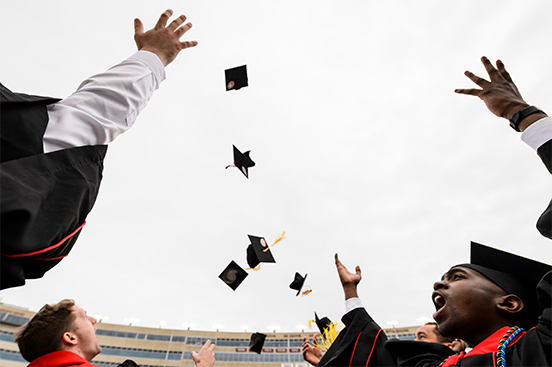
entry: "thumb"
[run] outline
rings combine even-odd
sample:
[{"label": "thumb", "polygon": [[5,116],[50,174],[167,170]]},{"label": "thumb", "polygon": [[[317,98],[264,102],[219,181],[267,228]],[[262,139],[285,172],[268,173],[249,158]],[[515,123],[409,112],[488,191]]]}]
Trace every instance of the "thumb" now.
[{"label": "thumb", "polygon": [[135,17],[134,24],[135,36],[138,35],[140,35],[144,33],[144,29],[143,24],[140,19],[136,18]]}]

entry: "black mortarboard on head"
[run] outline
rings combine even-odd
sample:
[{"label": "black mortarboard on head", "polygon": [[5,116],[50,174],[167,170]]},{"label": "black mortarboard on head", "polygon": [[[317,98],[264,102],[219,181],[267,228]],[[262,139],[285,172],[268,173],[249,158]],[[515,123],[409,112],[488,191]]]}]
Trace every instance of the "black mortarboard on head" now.
[{"label": "black mortarboard on head", "polygon": [[452,267],[466,267],[477,271],[494,283],[510,294],[514,294],[521,298],[524,304],[524,308],[523,312],[526,320],[531,325],[525,325],[529,327],[536,325],[538,316],[542,315],[543,309],[538,303],[536,289],[537,285],[546,273],[552,271],[552,266],[519,256],[477,243],[471,241],[471,254],[470,264],[462,264]]},{"label": "black mortarboard on head", "polygon": [[247,254],[247,262],[250,268],[255,268],[258,264],[262,262],[267,263],[274,263],[276,262],[269,248],[269,246],[264,238],[250,235],[248,235],[251,243],[247,248],[246,252]]},{"label": "black mortarboard on head", "polygon": [[243,87],[248,87],[248,81],[246,65],[241,66],[225,70],[226,88],[227,91],[232,90],[237,90]]},{"label": "black mortarboard on head", "polygon": [[249,156],[250,151],[245,151],[247,152],[241,153],[233,144],[233,149],[234,165],[228,165],[226,168],[233,166],[239,168],[242,173],[248,178],[248,168],[251,167],[255,166],[255,163]]},{"label": "black mortarboard on head", "polygon": [[293,281],[289,286],[292,289],[297,290],[297,292],[296,296],[298,296],[300,293],[305,281],[308,274],[305,275],[305,277],[301,276],[297,271],[295,274],[295,277]]},{"label": "black mortarboard on head", "polygon": [[315,311],[315,321],[317,325],[317,326],[321,333],[324,333],[324,330],[330,326],[331,325],[331,321],[328,317],[324,317],[321,319],[319,319]]},{"label": "black mortarboard on head", "polygon": [[261,354],[262,349],[265,341],[266,335],[258,332],[251,335],[251,337],[249,347],[250,347],[250,351],[255,352],[259,354]]},{"label": "black mortarboard on head", "polygon": [[228,286],[234,290],[239,286],[248,275],[248,273],[237,264],[233,260],[223,271],[218,277],[225,282]]}]

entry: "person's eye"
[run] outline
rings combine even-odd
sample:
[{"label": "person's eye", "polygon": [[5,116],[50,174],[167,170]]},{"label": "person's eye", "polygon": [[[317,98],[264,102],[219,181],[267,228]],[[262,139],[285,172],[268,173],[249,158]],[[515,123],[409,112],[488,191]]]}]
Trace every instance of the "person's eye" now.
[{"label": "person's eye", "polygon": [[462,275],[458,274],[454,274],[452,279],[454,280],[463,279],[464,277]]}]

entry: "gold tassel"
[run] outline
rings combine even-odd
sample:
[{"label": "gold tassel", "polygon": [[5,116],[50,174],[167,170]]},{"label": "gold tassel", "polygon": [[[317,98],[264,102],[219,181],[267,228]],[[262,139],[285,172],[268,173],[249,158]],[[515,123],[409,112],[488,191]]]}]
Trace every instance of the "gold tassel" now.
[{"label": "gold tassel", "polygon": [[260,270],[261,266],[261,265],[256,266],[258,267],[253,268],[249,267],[251,268],[247,268],[244,270],[252,270],[256,271]]},{"label": "gold tassel", "polygon": [[312,292],[312,289],[309,287],[310,288],[302,292],[302,295],[305,296]]},{"label": "gold tassel", "polygon": [[315,347],[320,348],[322,351],[327,352],[343,328],[343,324],[337,323],[331,323],[325,328],[321,336],[320,335],[321,340],[320,344],[315,337],[314,342]]},{"label": "gold tassel", "polygon": [[285,235],[285,231],[282,232],[282,233],[275,241],[272,245],[267,247],[267,248],[263,250],[263,252],[267,252],[269,249],[269,248],[273,246],[280,241],[286,238]]}]

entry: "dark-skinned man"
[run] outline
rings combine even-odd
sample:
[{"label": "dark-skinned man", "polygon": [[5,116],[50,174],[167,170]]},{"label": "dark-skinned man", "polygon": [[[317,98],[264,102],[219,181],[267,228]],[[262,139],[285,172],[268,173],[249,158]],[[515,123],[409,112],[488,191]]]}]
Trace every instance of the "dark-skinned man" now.
[{"label": "dark-skinned man", "polygon": [[[433,316],[437,323],[439,332],[446,337],[462,339],[468,345],[464,352],[453,354],[449,348],[432,343],[387,340],[382,330],[368,314],[358,298],[356,287],[361,278],[360,268],[356,266],[355,273],[348,272],[336,255],[336,264],[345,295],[347,311],[342,320],[346,326],[320,361],[317,366],[456,366],[475,367],[494,366],[501,367],[550,366],[552,362],[552,266],[478,244],[472,242],[470,263],[455,265],[435,283],[432,297],[436,310]],[[493,114],[510,120],[510,126],[515,130],[522,133],[522,140],[535,149],[548,169],[552,174],[552,120],[543,111],[526,104],[502,62],[497,60],[496,69],[487,58],[483,57],[482,61],[490,80],[479,77],[468,71],[464,74],[482,89],[456,89],[456,93],[478,96]],[[537,227],[544,236],[551,237],[551,205],[538,220]]]},{"label": "dark-skinned man", "polygon": [[[336,266],[345,296],[346,313],[341,320],[346,325],[328,351],[321,358],[316,366],[400,366],[435,367],[464,366],[469,367],[502,366],[500,367],[550,366],[552,346],[551,333],[552,267],[547,265],[481,245],[472,242],[471,263],[453,266],[435,285],[432,297],[437,310],[433,316],[439,326],[439,332],[446,337],[463,339],[469,348],[458,354],[443,344],[414,341],[388,340],[383,331],[364,309],[357,293],[357,286],[362,277],[360,267],[356,267],[354,273],[350,273],[335,254]],[[517,269],[531,270],[519,278],[508,271],[511,264]],[[313,348],[306,351],[305,359],[317,355]],[[530,283],[536,291],[529,292]],[[502,351],[503,357],[497,350]]]}]

